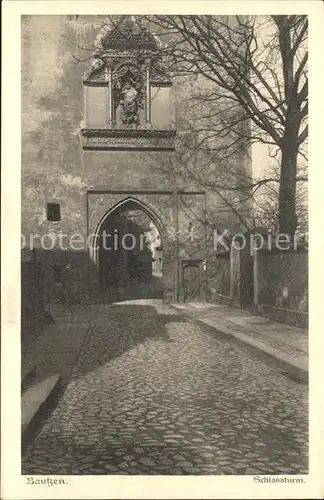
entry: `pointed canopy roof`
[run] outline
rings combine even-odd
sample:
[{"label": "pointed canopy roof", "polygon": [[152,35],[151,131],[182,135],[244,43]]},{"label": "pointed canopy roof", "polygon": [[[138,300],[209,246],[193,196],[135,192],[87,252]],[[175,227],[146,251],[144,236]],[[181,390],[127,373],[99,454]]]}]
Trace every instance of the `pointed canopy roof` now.
[{"label": "pointed canopy roof", "polygon": [[122,16],[116,24],[114,24],[111,30],[103,34],[100,40],[101,46],[106,50],[140,50],[160,51],[160,45],[156,37],[150,33],[148,29],[140,25],[134,16]]}]

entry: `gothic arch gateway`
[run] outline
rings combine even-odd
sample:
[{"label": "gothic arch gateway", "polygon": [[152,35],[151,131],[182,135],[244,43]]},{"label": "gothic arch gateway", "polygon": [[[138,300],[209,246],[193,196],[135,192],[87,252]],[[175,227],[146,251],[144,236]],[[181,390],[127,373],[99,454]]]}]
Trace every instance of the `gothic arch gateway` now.
[{"label": "gothic arch gateway", "polygon": [[166,232],[162,222],[156,213],[146,204],[131,195],[118,202],[106,212],[100,221],[96,230],[95,237],[96,244],[95,251],[96,266],[98,271],[101,293],[110,294],[111,298],[117,295],[119,299],[124,298],[163,298],[163,276],[162,269],[157,274],[155,264],[158,257],[162,258],[163,242],[166,238]]},{"label": "gothic arch gateway", "polygon": [[[84,119],[80,134],[82,163],[89,171],[95,170],[99,158],[108,163],[107,178],[110,173],[110,164],[117,162],[115,169],[126,170],[128,164],[132,166],[133,189],[127,175],[118,172],[120,191],[114,189],[116,184],[112,183],[111,190],[96,189],[87,191],[87,236],[92,235],[93,243],[89,250],[91,262],[96,273],[94,277],[102,285],[108,272],[108,264],[103,272],[105,256],[100,245],[103,228],[110,224],[115,217],[130,206],[136,206],[152,221],[161,236],[163,243],[163,299],[172,301],[176,300],[179,278],[178,274],[176,241],[172,241],[167,237],[169,229],[176,225],[177,213],[174,191],[140,191],[142,172],[146,160],[141,155],[143,151],[151,151],[157,154],[170,154],[174,151],[176,131],[174,124],[173,95],[172,84],[163,67],[161,43],[135,16],[121,16],[119,20],[109,28],[105,26],[98,33],[95,41],[96,49],[92,56],[90,65],[83,75],[82,81],[84,92]],[[145,174],[150,178],[149,185],[154,183],[154,173],[152,169]],[[120,265],[120,260],[116,259],[111,267]]]},{"label": "gothic arch gateway", "polygon": [[136,207],[144,212],[152,221],[156,225],[163,241],[167,236],[167,232],[161,219],[154,210],[145,203],[132,195],[129,195],[112,206],[108,210],[101,218],[98,223],[95,231],[93,235],[93,239],[94,243],[90,248],[90,256],[92,261],[96,266],[98,270],[99,262],[99,248],[98,241],[100,237],[104,223],[110,217],[118,210],[124,208]]},{"label": "gothic arch gateway", "polygon": [[[89,248],[89,256],[97,273],[92,279],[96,281],[99,288],[103,275],[102,237],[103,229],[109,228],[110,233],[114,233],[114,228],[120,227],[116,221],[116,216],[120,215],[129,210],[140,210],[154,224],[160,236],[163,249],[163,270],[161,281],[162,298],[166,301],[176,301],[178,285],[178,274],[177,243],[170,231],[176,220],[176,210],[175,193],[171,191],[135,191],[89,190],[87,195],[88,229],[88,237],[91,236],[92,242]],[[115,225],[111,225],[113,220]]]},{"label": "gothic arch gateway", "polygon": [[[94,235],[94,244],[90,251],[90,260],[96,273],[95,279],[101,287],[109,274],[109,266],[100,248],[100,236],[104,226],[121,210],[132,204],[136,206],[153,221],[161,236],[163,247],[162,295],[165,301],[178,301],[184,296],[181,275],[182,259],[205,258],[205,238],[201,233],[194,246],[187,238],[188,229],[194,220],[197,228],[205,207],[204,192],[188,193],[189,207],[179,207],[181,195],[174,188],[171,178],[162,179],[154,169],[148,156],[143,152],[150,151],[156,160],[169,162],[174,153],[176,135],[173,85],[163,66],[161,45],[158,39],[133,16],[123,16],[109,32],[105,26],[98,34],[96,41],[97,50],[92,57],[92,62],[84,74],[82,81],[85,97],[84,120],[80,135],[82,147],[82,163],[89,172],[100,170],[102,162],[107,165],[107,180],[111,174],[111,164],[116,172],[115,179],[122,190],[117,191],[115,181],[111,182],[111,190],[97,189],[87,190],[87,235]],[[152,188],[145,191],[140,187],[158,185],[161,181],[168,191],[156,191]],[[110,267],[124,266],[124,261],[116,259],[111,261]],[[179,228],[183,237],[180,242]],[[115,276],[106,280],[114,281]],[[179,225],[179,213],[182,218]],[[195,199],[190,199],[192,193]]]}]

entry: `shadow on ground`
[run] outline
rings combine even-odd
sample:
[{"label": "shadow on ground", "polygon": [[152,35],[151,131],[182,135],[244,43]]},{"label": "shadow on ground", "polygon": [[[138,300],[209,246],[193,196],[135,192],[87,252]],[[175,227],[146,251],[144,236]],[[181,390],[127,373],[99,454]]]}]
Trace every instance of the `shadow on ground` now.
[{"label": "shadow on ground", "polygon": [[113,304],[105,307],[100,317],[95,318],[85,338],[74,367],[72,376],[79,376],[99,368],[115,358],[122,355],[127,351],[148,340],[155,341],[173,342],[170,337],[166,328],[166,324],[173,322],[188,322],[185,318],[178,314],[164,314],[158,313],[156,307],[147,305],[129,304]]},{"label": "shadow on ground", "polygon": [[141,299],[162,299],[163,293],[163,286],[160,278],[152,276],[148,282],[129,283],[127,286],[113,287],[102,287],[102,288],[92,292],[90,296],[90,301],[97,304],[112,303],[128,300]]}]

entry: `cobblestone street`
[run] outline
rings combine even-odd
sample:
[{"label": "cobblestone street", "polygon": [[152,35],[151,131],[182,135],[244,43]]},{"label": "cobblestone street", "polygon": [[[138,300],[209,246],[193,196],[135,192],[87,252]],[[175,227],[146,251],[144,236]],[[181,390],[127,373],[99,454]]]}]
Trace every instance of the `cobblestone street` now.
[{"label": "cobblestone street", "polygon": [[154,301],[134,301],[93,308],[93,319],[73,367],[71,378],[58,404],[22,458],[22,474],[160,474],[169,475],[191,474],[296,474],[308,472],[308,426],[307,385],[295,382],[281,373],[278,367],[266,363],[242,347],[187,321],[172,308]]}]

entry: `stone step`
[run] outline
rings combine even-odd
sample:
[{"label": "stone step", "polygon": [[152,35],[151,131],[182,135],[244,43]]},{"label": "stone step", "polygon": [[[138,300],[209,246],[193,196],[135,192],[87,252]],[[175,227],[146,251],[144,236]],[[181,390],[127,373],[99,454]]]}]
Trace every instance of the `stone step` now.
[{"label": "stone step", "polygon": [[22,367],[21,389],[21,391],[22,395],[28,389],[29,389],[32,384],[35,380],[37,373],[36,366],[31,366],[27,368]]},{"label": "stone step", "polygon": [[60,374],[56,374],[51,376],[31,387],[22,395],[21,402],[21,418],[22,436],[24,436],[29,429],[34,426],[35,421],[44,416],[51,405],[51,401],[56,392],[59,387],[60,378]]}]

